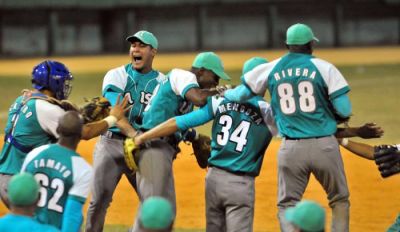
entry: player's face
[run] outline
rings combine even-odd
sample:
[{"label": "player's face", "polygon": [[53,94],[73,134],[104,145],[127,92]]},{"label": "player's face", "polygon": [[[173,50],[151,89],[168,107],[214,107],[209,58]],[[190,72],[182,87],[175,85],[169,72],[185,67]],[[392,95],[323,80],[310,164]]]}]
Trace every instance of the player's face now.
[{"label": "player's face", "polygon": [[201,69],[197,78],[197,80],[200,86],[200,88],[205,89],[213,88],[217,86],[219,82],[219,77],[212,72],[212,71],[204,69]]},{"label": "player's face", "polygon": [[152,70],[152,65],[153,59],[157,51],[158,50],[154,49],[149,45],[143,43],[139,41],[135,41],[131,43],[130,52],[130,54],[132,65],[136,70],[142,73],[146,73]]}]

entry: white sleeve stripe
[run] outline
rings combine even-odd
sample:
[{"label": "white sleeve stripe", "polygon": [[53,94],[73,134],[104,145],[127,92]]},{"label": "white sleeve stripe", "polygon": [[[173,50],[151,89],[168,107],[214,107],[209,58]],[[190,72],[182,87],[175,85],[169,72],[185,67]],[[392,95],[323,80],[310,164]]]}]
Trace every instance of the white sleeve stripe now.
[{"label": "white sleeve stripe", "polygon": [[182,96],[187,87],[191,85],[195,85],[198,86],[197,80],[196,76],[192,73],[191,72],[179,69],[174,69],[170,72],[169,77],[170,84],[172,89],[176,95],[184,97],[185,96]]},{"label": "white sleeve stripe", "polygon": [[43,145],[38,147],[34,149],[30,152],[27,155],[23,163],[21,170],[21,172],[24,172],[26,168],[27,165],[36,157],[44,150],[48,148],[51,145],[49,144],[45,145]]},{"label": "white sleeve stripe", "polygon": [[328,88],[328,94],[330,95],[338,90],[339,90],[347,86],[348,86],[348,84],[343,76],[337,68],[333,65],[321,59],[315,58],[314,58],[310,60],[313,63],[320,73],[322,77]]},{"label": "white sleeve stripe", "polygon": [[87,198],[90,188],[90,183],[92,176],[92,167],[81,157],[77,156],[73,156],[71,159],[72,164],[73,180],[73,185],[69,192],[69,195],[72,195],[84,198]]},{"label": "white sleeve stripe", "polygon": [[57,128],[59,119],[63,116],[65,112],[62,108],[57,105],[53,104],[50,103],[45,100],[37,99],[35,103],[36,109],[37,118],[38,122],[42,129],[48,133],[49,134],[57,138],[59,137],[59,136],[56,130]]},{"label": "white sleeve stripe", "polygon": [[276,125],[274,115],[273,117],[272,109],[268,103],[264,101],[258,101],[259,106],[261,110],[262,115],[266,126],[267,126],[273,136],[275,136],[278,134],[278,130]]},{"label": "white sleeve stripe", "polygon": [[264,96],[267,88],[268,78],[271,72],[281,59],[281,58],[278,59],[271,62],[259,65],[252,70],[248,72],[244,75],[244,80],[246,85],[250,88],[252,92],[260,96]]},{"label": "white sleeve stripe", "polygon": [[127,82],[127,77],[128,75],[125,70],[125,66],[121,66],[119,67],[108,71],[104,78],[102,86],[102,91],[104,91],[106,87],[111,85],[115,86],[120,89],[123,90],[125,89]]},{"label": "white sleeve stripe", "polygon": [[225,98],[220,97],[222,98],[216,98],[214,95],[212,98],[212,107],[213,113],[215,116],[218,108],[218,107],[220,104],[224,99]]}]

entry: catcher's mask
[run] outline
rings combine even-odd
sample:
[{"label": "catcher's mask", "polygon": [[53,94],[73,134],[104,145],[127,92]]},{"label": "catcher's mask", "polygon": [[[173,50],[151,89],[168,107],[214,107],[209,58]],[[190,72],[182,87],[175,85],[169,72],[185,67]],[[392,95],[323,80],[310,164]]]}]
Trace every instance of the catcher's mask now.
[{"label": "catcher's mask", "polygon": [[46,60],[33,68],[32,75],[32,83],[34,88],[38,90],[42,90],[47,89],[53,92],[56,98],[60,100],[67,99],[72,89],[72,84],[73,76],[65,65],[61,63],[56,61]]}]

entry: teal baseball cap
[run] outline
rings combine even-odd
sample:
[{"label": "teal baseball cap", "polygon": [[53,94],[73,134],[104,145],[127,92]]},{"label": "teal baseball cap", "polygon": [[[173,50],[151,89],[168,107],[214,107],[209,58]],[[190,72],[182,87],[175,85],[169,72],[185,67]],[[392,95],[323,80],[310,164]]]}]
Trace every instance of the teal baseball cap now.
[{"label": "teal baseball cap", "polygon": [[311,201],[307,200],[303,200],[294,207],[287,209],[285,213],[285,219],[289,222],[295,225],[301,229],[305,231],[312,232],[319,232],[324,230],[325,226],[325,211],[318,203]]},{"label": "teal baseball cap", "polygon": [[261,64],[267,63],[268,62],[265,58],[259,57],[253,57],[246,61],[243,66],[242,75],[243,75],[248,72],[255,68],[257,66]]},{"label": "teal baseball cap", "polygon": [[28,206],[34,204],[38,198],[39,192],[39,186],[32,174],[26,173],[21,173],[13,176],[8,184],[7,192],[9,200],[12,205],[19,206]]},{"label": "teal baseball cap", "polygon": [[170,202],[164,198],[160,197],[150,197],[145,200],[142,205],[140,211],[140,221],[144,229],[166,229],[172,224],[174,219],[174,215],[172,210],[172,206]]},{"label": "teal baseball cap", "polygon": [[126,38],[127,41],[131,42],[137,40],[138,40],[145,44],[149,45],[154,48],[157,49],[158,49],[158,41],[156,37],[150,32],[143,30],[137,32],[133,35],[131,35]]},{"label": "teal baseball cap", "polygon": [[213,52],[202,52],[197,55],[193,62],[192,67],[199,68],[204,68],[208,70],[210,70],[220,78],[224,80],[230,80],[230,78],[224,71],[224,69],[222,61],[218,55]]},{"label": "teal baseball cap", "polygon": [[319,42],[319,41],[314,35],[312,29],[308,26],[304,24],[300,24],[298,23],[291,26],[287,29],[286,38],[286,44],[289,45],[303,45],[308,43],[313,40]]}]

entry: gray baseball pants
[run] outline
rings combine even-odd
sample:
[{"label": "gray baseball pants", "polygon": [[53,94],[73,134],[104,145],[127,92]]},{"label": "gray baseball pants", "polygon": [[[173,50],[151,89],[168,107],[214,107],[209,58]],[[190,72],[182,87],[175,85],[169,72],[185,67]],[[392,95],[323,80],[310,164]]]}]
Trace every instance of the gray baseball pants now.
[{"label": "gray baseball pants", "polygon": [[336,138],[333,136],[326,137],[294,140],[283,139],[278,154],[278,207],[279,211],[278,215],[280,222],[281,231],[286,232],[292,232],[293,228],[289,223],[285,221],[284,213],[286,208],[295,206],[301,199],[309,181],[310,174],[313,174],[317,180],[322,186],[327,194],[329,205],[332,210],[332,221],[331,232],[349,232],[349,192],[345,175],[343,163]]},{"label": "gray baseball pants", "polygon": [[[173,210],[176,216],[176,199],[174,181],[173,170],[172,165],[177,153],[177,150],[174,145],[170,145],[165,139],[156,139],[147,143],[143,149],[142,147],[139,153],[138,164],[138,170],[136,174],[137,182],[137,191],[141,202],[152,196],[160,196],[166,198],[172,204]],[[139,213],[138,213],[135,220],[133,231],[140,231],[138,224]]]},{"label": "gray baseball pants", "polygon": [[94,152],[94,160],[93,164],[94,168],[94,173],[92,182],[91,193],[92,195],[89,207],[87,211],[86,232],[99,232],[103,231],[104,223],[107,210],[111,203],[113,194],[123,174],[125,174],[131,185],[136,191],[136,176],[127,167],[124,160],[123,149],[123,139],[113,139],[102,135],[96,145]]},{"label": "gray baseball pants", "polygon": [[226,171],[216,167],[210,167],[206,176],[206,232],[249,232],[253,231],[254,206],[255,200],[255,178],[251,176],[237,175]]}]

